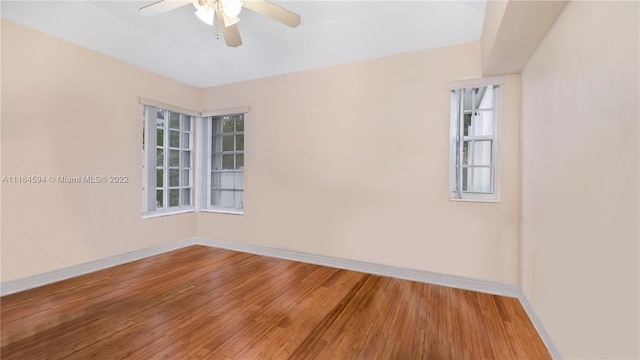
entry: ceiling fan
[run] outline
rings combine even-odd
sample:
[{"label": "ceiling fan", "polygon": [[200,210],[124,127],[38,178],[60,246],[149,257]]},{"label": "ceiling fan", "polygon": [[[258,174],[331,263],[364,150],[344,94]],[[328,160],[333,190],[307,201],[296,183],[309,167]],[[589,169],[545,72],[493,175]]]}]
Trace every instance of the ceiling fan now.
[{"label": "ceiling fan", "polygon": [[300,15],[276,5],[265,0],[195,0],[191,1],[175,0],[161,0],[138,9],[142,14],[152,16],[159,15],[189,4],[193,4],[196,9],[196,15],[204,22],[210,25],[214,25],[214,17],[222,31],[227,46],[234,47],[240,46],[242,42],[237,25],[240,20],[238,16],[243,7],[273,19],[279,22],[294,28],[300,24]]}]

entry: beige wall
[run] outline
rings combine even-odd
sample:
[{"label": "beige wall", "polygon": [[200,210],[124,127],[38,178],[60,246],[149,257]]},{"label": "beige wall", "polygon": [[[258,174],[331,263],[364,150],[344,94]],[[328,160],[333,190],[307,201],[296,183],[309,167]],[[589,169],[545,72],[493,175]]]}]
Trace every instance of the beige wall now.
[{"label": "beige wall", "polygon": [[1,28],[2,58],[1,131],[2,176],[17,175],[123,175],[129,177],[129,184],[2,184],[2,281],[15,279],[193,236],[195,232],[195,216],[191,214],[146,220],[141,220],[141,169],[142,109],[137,97],[143,96],[188,107],[199,108],[200,90],[140,69],[108,57],[2,19]]},{"label": "beige wall", "polygon": [[[1,180],[3,175],[2,166],[2,136],[0,136],[0,282],[2,279],[2,228],[2,185]],[[2,70],[0,73],[0,133],[1,135],[2,123],[2,116],[1,112],[2,106],[2,96],[1,98],[2,90],[1,82],[2,76]],[[1,70],[2,58],[1,54],[3,50],[0,43],[0,70]],[[0,22],[0,41],[2,38],[2,27]]]},{"label": "beige wall", "polygon": [[252,107],[246,121],[245,216],[201,213],[197,215],[197,236],[241,242],[510,283],[516,283],[518,278],[518,198],[519,76],[512,76],[504,89],[500,152],[502,171],[501,202],[497,204],[452,202],[448,200],[449,93],[443,89],[446,81],[478,77],[480,72],[479,42],[459,45],[211,88],[203,92],[204,109],[219,109],[247,105]]},{"label": "beige wall", "polygon": [[507,7],[508,1],[506,0],[494,0],[492,1],[487,1],[486,6],[482,32],[480,41],[481,43],[481,64],[482,70],[486,68],[491,54],[493,50],[494,44]]},{"label": "beige wall", "polygon": [[565,359],[631,359],[640,357],[638,320],[639,316],[639,146],[638,141],[639,95],[639,4],[635,2],[570,2],[522,72],[522,280],[523,290]]},{"label": "beige wall", "polygon": [[[444,82],[480,76],[479,42],[201,90],[152,74],[114,59],[4,20],[2,24],[2,175],[125,175],[131,179],[127,185],[33,184],[2,184],[2,281],[11,280],[193,236],[244,242],[510,283],[518,280],[518,150],[519,78],[513,75],[503,90],[503,121],[501,131],[502,201],[498,204],[448,202],[448,137],[449,95],[444,89]],[[141,220],[141,122],[139,96],[193,108],[216,109],[242,105],[250,106],[247,138],[246,215],[238,216],[205,213],[195,214]]]}]

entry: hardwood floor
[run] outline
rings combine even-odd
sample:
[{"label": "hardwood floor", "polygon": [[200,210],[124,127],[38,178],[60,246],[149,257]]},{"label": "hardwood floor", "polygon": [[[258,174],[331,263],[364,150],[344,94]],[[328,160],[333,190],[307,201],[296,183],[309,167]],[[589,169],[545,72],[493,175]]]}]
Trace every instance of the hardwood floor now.
[{"label": "hardwood floor", "polygon": [[186,248],[7,296],[1,298],[1,359],[37,359],[312,359],[550,359],[549,355],[517,299],[503,297],[313,265],[201,246],[191,246]]}]

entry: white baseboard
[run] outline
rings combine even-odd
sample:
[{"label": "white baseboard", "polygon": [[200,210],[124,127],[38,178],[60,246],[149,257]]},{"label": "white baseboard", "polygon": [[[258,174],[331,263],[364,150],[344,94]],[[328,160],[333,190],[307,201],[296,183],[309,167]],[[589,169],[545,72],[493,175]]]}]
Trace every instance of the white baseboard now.
[{"label": "white baseboard", "polygon": [[69,267],[51,271],[19,279],[0,282],[0,296],[3,296],[56,282],[85,274],[119,265],[174,250],[194,244],[194,239],[190,238],[173,242],[105,258]]},{"label": "white baseboard", "polygon": [[561,360],[562,358],[558,350],[555,346],[549,335],[544,328],[542,323],[535,313],[532,306],[531,306],[523,292],[519,288],[519,294],[518,298],[533,325],[540,337],[550,354],[553,359]]},{"label": "white baseboard", "polygon": [[360,261],[294,251],[249,244],[194,237],[131,252],[20,279],[0,282],[0,296],[7,295],[81,275],[182,248],[193,245],[201,245],[243,252],[349,270],[403,279],[509,297],[518,298],[553,359],[561,359],[560,354],[520,288],[515,285],[475,279],[420,270],[397,267]]},{"label": "white baseboard", "polygon": [[426,271],[392,266],[334,257],[313,254],[249,244],[201,238],[194,238],[195,243],[208,246],[267,256],[284,259],[349,270],[397,278],[474,291],[517,298],[521,292],[516,285],[507,284],[480,280]]}]

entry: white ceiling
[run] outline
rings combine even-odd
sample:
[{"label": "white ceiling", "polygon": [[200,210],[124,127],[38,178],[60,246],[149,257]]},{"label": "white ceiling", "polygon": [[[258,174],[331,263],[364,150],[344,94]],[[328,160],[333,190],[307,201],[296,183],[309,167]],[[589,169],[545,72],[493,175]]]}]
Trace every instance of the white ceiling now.
[{"label": "white ceiling", "polygon": [[478,40],[481,33],[486,1],[321,1],[313,0],[272,2],[300,14],[302,20],[301,25],[293,29],[244,8],[240,15],[241,21],[238,25],[244,44],[237,48],[226,47],[223,39],[215,40],[215,28],[202,23],[194,14],[194,6],[188,5],[159,16],[150,17],[139,14],[138,9],[155,1],[4,1],[0,2],[0,13],[2,17],[111,56],[124,61],[198,87],[206,87],[407,52]]}]

